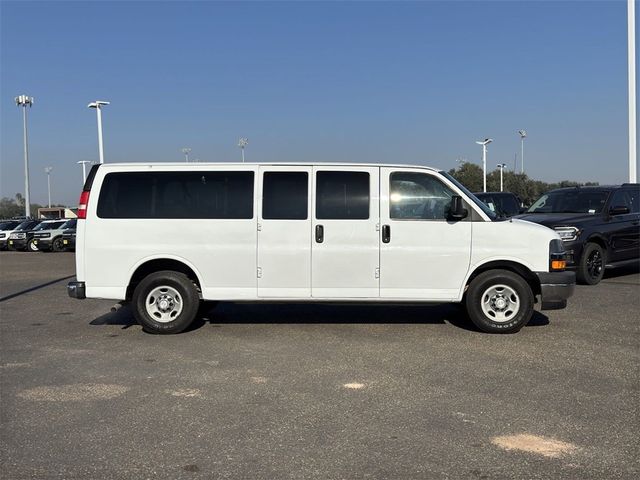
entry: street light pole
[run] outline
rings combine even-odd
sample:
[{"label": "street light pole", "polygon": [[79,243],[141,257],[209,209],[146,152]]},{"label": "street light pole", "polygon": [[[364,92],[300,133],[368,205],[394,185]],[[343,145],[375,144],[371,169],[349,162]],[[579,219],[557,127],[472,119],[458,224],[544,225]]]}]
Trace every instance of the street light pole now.
[{"label": "street light pole", "polygon": [[33,98],[26,95],[21,95],[14,98],[17,105],[23,107],[23,137],[24,155],[25,177],[25,217],[31,217],[30,204],[30,186],[29,177],[28,154],[28,141],[27,118],[27,106],[32,107],[34,100]]},{"label": "street light pole", "polygon": [[476,143],[482,146],[482,150],[483,154],[482,158],[483,166],[483,192],[486,192],[486,176],[487,178],[486,169],[487,149],[487,145],[493,141],[492,139],[488,138],[484,139],[486,140],[480,141],[476,141]]},{"label": "street light pole", "polygon": [[188,147],[185,147],[181,149],[182,152],[185,156],[185,162],[189,163],[189,154],[192,150],[192,149]]},{"label": "street light pole", "polygon": [[521,140],[521,173],[524,173],[524,140],[527,136],[527,134],[525,130],[519,130],[518,132],[520,136]]},{"label": "street light pole", "polygon": [[88,108],[95,108],[97,112],[98,137],[99,157],[101,165],[104,161],[103,142],[101,111],[102,107],[110,104],[110,102],[97,100],[97,101],[88,104]]},{"label": "street light pole", "polygon": [[86,164],[90,164],[94,162],[86,160],[85,160],[81,161],[78,161],[77,163],[82,165],[83,179],[83,185],[85,181],[86,183]]},{"label": "street light pole", "polygon": [[636,109],[636,70],[635,47],[635,4],[634,0],[628,0],[628,86],[629,118],[628,122],[629,134],[629,183],[637,183],[637,154]]},{"label": "street light pole", "polygon": [[245,161],[245,152],[244,154],[245,148],[248,144],[248,139],[246,138],[240,138],[238,144],[238,146],[241,150],[242,159],[242,163],[246,162]]},{"label": "street light pole", "polygon": [[48,207],[51,208],[51,195],[50,180],[50,176],[51,172],[54,168],[50,166],[44,169],[47,175],[48,196]]},{"label": "street light pole", "polygon": [[503,189],[503,171],[504,169],[507,165],[504,163],[500,164],[498,164],[497,167],[500,168],[500,190],[502,193]]}]

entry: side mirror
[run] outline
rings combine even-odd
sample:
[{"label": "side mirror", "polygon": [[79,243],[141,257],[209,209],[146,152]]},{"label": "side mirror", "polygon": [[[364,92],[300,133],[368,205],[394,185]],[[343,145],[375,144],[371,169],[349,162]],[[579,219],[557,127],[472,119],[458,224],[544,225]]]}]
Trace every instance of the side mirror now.
[{"label": "side mirror", "polygon": [[451,205],[449,211],[449,216],[448,214],[449,219],[456,221],[462,220],[468,216],[468,210],[464,207],[464,203],[462,199],[459,195],[454,195],[451,199]]},{"label": "side mirror", "polygon": [[611,216],[622,215],[630,213],[629,207],[625,206],[614,206],[609,209],[609,215]]}]

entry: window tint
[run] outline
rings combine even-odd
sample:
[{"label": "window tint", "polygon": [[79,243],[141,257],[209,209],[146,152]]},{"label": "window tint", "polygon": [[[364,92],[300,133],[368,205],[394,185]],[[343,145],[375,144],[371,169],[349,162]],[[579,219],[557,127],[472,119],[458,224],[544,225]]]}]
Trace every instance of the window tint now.
[{"label": "window tint", "polygon": [[97,210],[98,216],[102,218],[182,218],[205,219],[249,219],[253,217],[253,172],[188,172],[114,173],[106,175],[100,193]]},{"label": "window tint", "polygon": [[269,219],[301,220],[308,218],[308,176],[307,172],[264,172],[263,182],[262,218]]},{"label": "window tint", "polygon": [[565,190],[553,191],[543,195],[527,210],[527,213],[588,213],[593,214],[601,212],[609,195],[609,191],[590,190],[581,190],[577,188],[572,190]]},{"label": "window tint", "polygon": [[365,172],[339,171],[319,171],[316,177],[316,219],[369,219],[369,201],[370,197],[369,188],[369,174]]},{"label": "window tint", "polygon": [[499,205],[500,212],[505,215],[511,216],[519,213],[519,206],[516,198],[510,195],[501,195],[497,197],[497,201]]},{"label": "window tint", "polygon": [[437,179],[430,175],[422,173],[406,172],[393,172],[390,177],[390,218],[394,219],[415,220],[447,220],[452,197],[455,193]]},{"label": "window tint", "polygon": [[610,203],[609,208],[618,207],[627,207],[631,213],[633,208],[631,195],[629,195],[630,191],[626,190],[617,190],[614,194]]}]

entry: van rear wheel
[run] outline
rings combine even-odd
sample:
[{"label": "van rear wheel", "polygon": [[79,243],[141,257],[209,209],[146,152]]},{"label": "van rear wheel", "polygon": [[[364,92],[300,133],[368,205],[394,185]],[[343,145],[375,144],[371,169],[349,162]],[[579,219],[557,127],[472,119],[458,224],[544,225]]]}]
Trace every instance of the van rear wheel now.
[{"label": "van rear wheel", "polygon": [[528,323],[533,313],[534,296],[530,286],[522,277],[510,271],[497,269],[482,273],[472,281],[467,292],[466,301],[466,307],[469,317],[478,328],[487,333],[515,333]]},{"label": "van rear wheel", "polygon": [[196,287],[186,275],[173,271],[159,271],[146,276],[136,287],[132,297],[133,314],[145,330],[151,333],[170,334],[183,332],[192,322],[196,316],[200,302]]}]

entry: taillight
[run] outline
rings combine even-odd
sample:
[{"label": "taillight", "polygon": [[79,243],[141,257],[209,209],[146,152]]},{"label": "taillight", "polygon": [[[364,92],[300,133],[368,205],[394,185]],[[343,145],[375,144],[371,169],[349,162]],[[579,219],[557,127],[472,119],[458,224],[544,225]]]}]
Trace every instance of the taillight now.
[{"label": "taillight", "polygon": [[90,191],[86,190],[88,191],[82,191],[79,201],[77,216],[78,219],[86,219],[86,215],[88,206],[89,198]]}]

